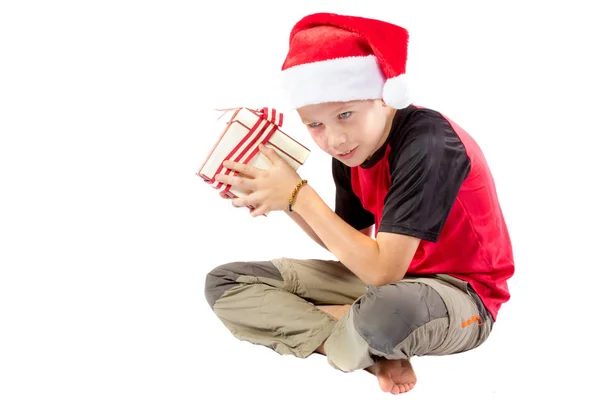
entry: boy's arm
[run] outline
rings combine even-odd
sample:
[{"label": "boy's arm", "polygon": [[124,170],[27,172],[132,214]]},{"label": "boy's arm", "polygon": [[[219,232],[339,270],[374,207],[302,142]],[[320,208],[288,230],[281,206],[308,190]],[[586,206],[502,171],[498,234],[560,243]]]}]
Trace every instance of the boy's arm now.
[{"label": "boy's arm", "polygon": [[300,219],[312,233],[317,237],[324,247],[334,254],[344,266],[349,269],[365,283],[380,286],[402,279],[414,255],[419,243],[419,238],[383,232],[378,234],[377,241],[371,237],[371,227],[359,232],[343,220],[326,204],[310,185],[305,185],[297,194],[294,210],[291,214],[299,214],[292,217],[297,223]]},{"label": "boy's arm", "polygon": [[383,207],[376,241],[361,234],[329,208],[310,185],[300,189],[297,195],[295,210],[310,226],[334,255],[365,282],[380,286],[402,279],[406,273],[421,240],[437,242],[462,185],[471,170],[471,162],[462,141],[449,121],[439,113],[431,111],[420,111],[403,128],[402,134],[395,135],[389,143],[394,151],[389,154],[390,183]]},{"label": "boy's arm", "polygon": [[[287,210],[283,210],[302,230],[318,244],[326,250],[331,251],[327,247],[315,232],[305,220],[296,212],[290,212]],[[366,228],[361,230],[360,232],[367,236],[371,237],[372,233],[372,226]]]}]

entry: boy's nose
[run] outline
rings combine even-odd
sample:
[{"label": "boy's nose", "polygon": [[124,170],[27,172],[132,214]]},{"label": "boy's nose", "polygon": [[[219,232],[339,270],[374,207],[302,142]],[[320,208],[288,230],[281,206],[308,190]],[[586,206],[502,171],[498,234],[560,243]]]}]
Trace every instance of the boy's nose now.
[{"label": "boy's nose", "polygon": [[346,135],[342,132],[331,130],[329,130],[327,135],[328,143],[331,148],[338,149],[343,146],[346,142]]}]

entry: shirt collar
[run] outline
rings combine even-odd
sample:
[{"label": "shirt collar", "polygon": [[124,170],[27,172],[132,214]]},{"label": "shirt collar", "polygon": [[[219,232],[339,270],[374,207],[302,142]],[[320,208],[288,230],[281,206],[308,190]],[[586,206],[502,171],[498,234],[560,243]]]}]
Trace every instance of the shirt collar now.
[{"label": "shirt collar", "polygon": [[396,110],[390,129],[390,131],[383,145],[374,152],[371,157],[363,162],[360,166],[362,168],[370,168],[377,164],[384,156],[387,148],[391,139],[401,128],[405,119],[408,114],[415,107],[412,105],[410,105],[404,109]]}]

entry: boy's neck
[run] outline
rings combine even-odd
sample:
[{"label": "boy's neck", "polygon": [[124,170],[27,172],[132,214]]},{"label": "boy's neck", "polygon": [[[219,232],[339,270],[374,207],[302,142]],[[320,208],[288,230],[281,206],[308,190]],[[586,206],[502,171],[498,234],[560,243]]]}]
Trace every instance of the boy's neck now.
[{"label": "boy's neck", "polygon": [[387,115],[387,119],[386,124],[384,129],[384,133],[378,144],[371,155],[369,155],[365,161],[369,161],[376,152],[384,145],[388,138],[391,131],[391,127],[392,127],[396,111],[398,111],[396,109],[389,107]]}]

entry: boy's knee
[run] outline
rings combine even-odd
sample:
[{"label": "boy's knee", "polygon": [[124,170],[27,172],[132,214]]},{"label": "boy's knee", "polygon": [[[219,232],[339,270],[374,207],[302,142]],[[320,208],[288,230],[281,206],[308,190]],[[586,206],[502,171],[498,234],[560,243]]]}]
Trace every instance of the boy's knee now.
[{"label": "boy's knee", "polygon": [[214,305],[218,299],[222,296],[224,292],[238,284],[236,282],[239,273],[235,272],[242,269],[244,264],[243,262],[233,262],[231,263],[221,265],[215,268],[206,275],[205,284],[205,297],[211,308],[214,308]]},{"label": "boy's knee", "polygon": [[371,348],[383,354],[392,354],[396,346],[402,342],[414,331],[424,325],[436,319],[448,317],[448,311],[440,295],[428,285],[413,282],[407,283],[400,282],[380,287],[369,286],[366,294],[353,306],[354,322],[355,329]]},{"label": "boy's knee", "polygon": [[251,276],[275,279],[283,281],[283,279],[277,268],[271,262],[267,261],[249,262],[238,261],[221,265],[215,268],[206,275],[205,284],[205,297],[211,308],[213,308],[217,300],[222,297],[225,292],[238,285],[238,278],[241,276]]}]

